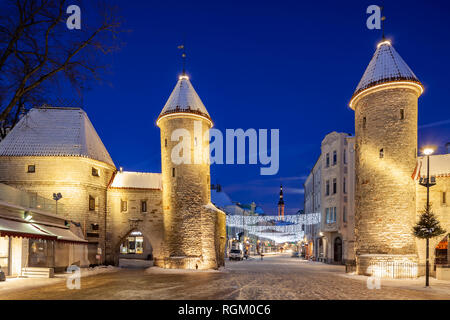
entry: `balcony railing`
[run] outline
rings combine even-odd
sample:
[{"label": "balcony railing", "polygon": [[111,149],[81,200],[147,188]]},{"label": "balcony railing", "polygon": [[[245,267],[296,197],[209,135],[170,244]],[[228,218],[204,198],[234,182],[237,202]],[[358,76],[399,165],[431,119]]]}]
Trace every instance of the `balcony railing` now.
[{"label": "balcony railing", "polygon": [[[14,205],[20,206],[25,208],[34,209],[40,210],[45,212],[55,214],[56,212],[56,201],[39,196],[37,194],[20,190],[4,184],[0,184],[0,200],[8,203]],[[58,203],[57,208],[58,214],[62,214],[66,212],[63,204]]]}]

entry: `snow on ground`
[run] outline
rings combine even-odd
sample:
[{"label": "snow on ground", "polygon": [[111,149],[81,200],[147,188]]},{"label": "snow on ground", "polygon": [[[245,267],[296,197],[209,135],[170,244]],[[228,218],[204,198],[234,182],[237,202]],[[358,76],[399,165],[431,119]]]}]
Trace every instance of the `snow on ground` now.
[{"label": "snow on ground", "polygon": [[[70,275],[70,273],[57,273],[54,278],[20,278],[22,277],[14,278],[7,278],[5,282],[0,282],[0,300],[2,294],[10,291],[19,290],[27,290],[40,287],[56,284],[65,281]],[[81,268],[81,278],[83,278],[111,272],[115,272],[121,269],[113,266],[98,266],[93,268]]]},{"label": "snow on ground", "polygon": [[227,271],[223,268],[219,268],[218,270],[204,270],[184,269],[166,269],[154,266],[149,268],[148,268],[144,271],[148,274],[173,274],[194,273],[222,273]]},{"label": "snow on ground", "polygon": [[132,259],[131,259],[119,259],[119,267],[124,268],[147,268],[153,266],[153,260]]}]

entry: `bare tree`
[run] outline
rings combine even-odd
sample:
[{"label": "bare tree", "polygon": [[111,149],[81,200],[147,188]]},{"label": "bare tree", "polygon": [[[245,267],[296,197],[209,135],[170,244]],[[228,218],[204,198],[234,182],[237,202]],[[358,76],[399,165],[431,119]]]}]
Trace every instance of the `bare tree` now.
[{"label": "bare tree", "polygon": [[[80,93],[92,79],[100,80],[107,66],[104,62],[104,56],[120,47],[117,36],[121,31],[122,24],[120,19],[117,15],[117,8],[93,0],[84,6],[80,1],[54,0],[7,0],[0,11],[0,122],[4,128],[0,131],[0,138],[5,135],[10,127],[14,126],[27,107],[44,102],[50,96],[55,96],[55,91],[59,88],[61,92],[69,87]],[[68,29],[66,22],[70,15],[66,10],[71,4],[76,4],[80,7],[83,14],[81,29]]]}]

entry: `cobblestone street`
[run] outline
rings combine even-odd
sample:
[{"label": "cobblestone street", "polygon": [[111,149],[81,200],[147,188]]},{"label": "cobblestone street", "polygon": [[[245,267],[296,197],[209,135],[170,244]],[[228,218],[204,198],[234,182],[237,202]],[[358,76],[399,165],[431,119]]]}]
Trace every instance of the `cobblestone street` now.
[{"label": "cobblestone street", "polygon": [[432,289],[425,289],[419,281],[381,281],[381,289],[367,289],[366,277],[349,276],[344,274],[344,267],[304,261],[284,255],[285,256],[266,256],[263,261],[255,258],[248,261],[228,262],[225,269],[221,271],[196,271],[162,270],[158,268],[145,269],[124,269],[114,272],[81,278],[81,290],[67,290],[65,280],[25,290],[15,289],[0,289],[0,299],[231,299],[285,299],[289,300],[300,299],[401,299],[450,299],[450,283],[432,284]]}]

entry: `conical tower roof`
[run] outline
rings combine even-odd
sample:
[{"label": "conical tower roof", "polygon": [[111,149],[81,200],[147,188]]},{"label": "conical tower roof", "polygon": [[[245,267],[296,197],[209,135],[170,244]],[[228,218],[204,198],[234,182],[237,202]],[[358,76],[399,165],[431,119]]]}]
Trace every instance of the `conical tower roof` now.
[{"label": "conical tower roof", "polygon": [[[378,44],[377,48],[356,89],[352,97],[352,100],[365,90],[384,83],[393,82],[412,82],[417,84],[423,89],[422,85],[417,77],[393,47],[390,41],[384,40]],[[352,102],[351,100],[350,105],[352,108]]]},{"label": "conical tower roof", "polygon": [[190,114],[197,115],[203,117],[212,122],[209,114],[200,98],[190,82],[189,77],[185,75],[181,75],[175,87],[169,97],[158,118],[158,122],[162,117],[169,115],[184,114]]}]

